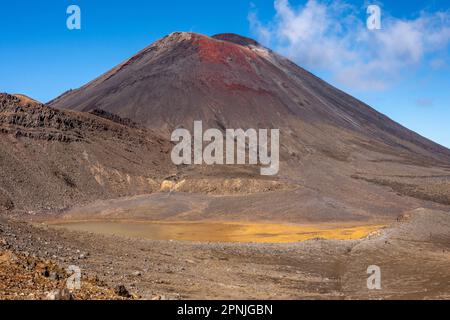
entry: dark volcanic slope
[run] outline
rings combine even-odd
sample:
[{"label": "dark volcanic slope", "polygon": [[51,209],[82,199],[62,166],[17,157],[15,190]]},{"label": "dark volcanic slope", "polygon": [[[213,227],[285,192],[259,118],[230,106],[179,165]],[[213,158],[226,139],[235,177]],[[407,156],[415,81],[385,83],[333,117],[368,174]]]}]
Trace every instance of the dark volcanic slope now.
[{"label": "dark volcanic slope", "polygon": [[[146,48],[128,60],[80,89],[69,92],[50,102],[50,106],[81,111],[103,109],[156,129],[172,129],[179,126],[192,127],[193,120],[202,120],[213,127],[224,128],[257,128],[274,127],[282,129],[282,142],[287,150],[302,154],[306,150],[297,144],[307,145],[320,150],[322,144],[334,150],[334,145],[342,143],[351,149],[364,152],[363,148],[378,148],[380,152],[400,153],[415,158],[432,158],[446,162],[450,159],[450,151],[408,130],[361,102],[331,86],[288,60],[261,46],[253,40],[232,34],[225,34],[209,37],[192,33],[173,33]],[[354,139],[359,145],[355,148],[351,148]],[[351,133],[352,139],[347,138],[345,133]],[[308,129],[314,137],[309,138]]]},{"label": "dark volcanic slope", "polygon": [[168,157],[170,147],[169,143],[148,130],[126,125],[127,121],[111,116],[104,112],[96,112],[97,116],[92,114],[57,110],[19,96],[0,94],[0,209],[13,209],[26,210],[52,208],[61,208],[98,199],[145,193],[158,190],[163,177],[170,173],[170,163]]},{"label": "dark volcanic slope", "polygon": [[[48,104],[51,108],[70,109],[92,113],[68,113],[40,106],[39,110],[60,114],[72,118],[76,127],[52,133],[50,139],[62,142],[54,143],[48,141],[49,130],[59,125],[52,120],[48,124],[50,128],[22,128],[17,134],[6,126],[10,141],[2,141],[3,154],[2,167],[8,174],[6,191],[18,199],[40,187],[39,178],[33,186],[23,177],[14,182],[25,171],[27,176],[36,176],[44,166],[45,178],[50,179],[42,199],[53,197],[64,205],[80,194],[82,199],[109,198],[146,191],[143,181],[161,172],[173,175],[165,188],[179,191],[236,195],[229,197],[190,198],[189,209],[179,216],[186,218],[254,219],[299,221],[303,219],[314,220],[364,219],[375,216],[394,217],[406,210],[429,206],[448,206],[450,202],[450,151],[399,125],[370,107],[328,84],[284,58],[261,46],[253,40],[232,34],[225,34],[209,37],[192,33],[174,33],[151,45],[120,65],[79,89],[66,93]],[[194,120],[204,120],[205,127],[226,128],[280,128],[281,166],[275,182],[261,182],[258,168],[227,166],[207,167],[187,166],[172,168],[163,143],[159,145],[152,132],[168,139],[173,128],[183,126],[191,129]],[[178,210],[176,201],[150,199],[149,207],[165,208],[168,213]],[[16,142],[11,134],[30,137],[40,142]],[[12,162],[21,164],[16,171],[5,170]],[[68,172],[76,187],[60,173]],[[62,159],[53,171],[53,157]],[[273,191],[275,184],[277,193],[260,194],[259,191]],[[138,129],[139,125],[153,129],[147,132]],[[106,124],[113,129],[102,130]],[[154,160],[159,165],[151,166]]]}]

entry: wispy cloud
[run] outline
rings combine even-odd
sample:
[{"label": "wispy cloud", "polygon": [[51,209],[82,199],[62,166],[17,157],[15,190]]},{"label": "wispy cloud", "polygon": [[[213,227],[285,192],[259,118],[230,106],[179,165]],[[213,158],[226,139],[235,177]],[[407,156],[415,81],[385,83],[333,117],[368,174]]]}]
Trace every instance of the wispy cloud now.
[{"label": "wispy cloud", "polygon": [[450,41],[450,12],[420,13],[416,18],[408,20],[396,18],[382,12],[382,30],[369,31],[366,27],[366,21],[361,18],[361,9],[343,1],[330,2],[315,0],[308,0],[305,5],[296,8],[290,5],[289,0],[274,0],[276,15],[267,23],[259,21],[255,7],[249,15],[251,29],[260,42],[287,56],[306,68],[332,73],[335,81],[352,88],[366,90],[382,90],[389,86],[404,71],[412,67],[427,63],[434,68],[445,65]]},{"label": "wispy cloud", "polygon": [[433,106],[433,100],[428,98],[419,98],[416,100],[416,104],[421,107],[429,107]]}]

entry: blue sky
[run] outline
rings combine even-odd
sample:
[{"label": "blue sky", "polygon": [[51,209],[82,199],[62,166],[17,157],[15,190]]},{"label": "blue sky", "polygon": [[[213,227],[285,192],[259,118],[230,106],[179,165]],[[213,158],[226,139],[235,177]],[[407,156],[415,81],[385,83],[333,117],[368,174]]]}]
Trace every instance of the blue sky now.
[{"label": "blue sky", "polygon": [[[0,92],[23,93],[45,102],[72,88],[77,88],[116,65],[159,38],[174,31],[190,31],[211,35],[224,32],[232,32],[253,37],[338,87],[362,100],[405,126],[450,148],[450,0],[410,1],[324,0],[289,0],[168,1],[137,0],[117,1],[95,0],[33,0],[2,3],[0,25]],[[364,27],[367,16],[366,9],[369,4],[377,4],[382,8],[382,30],[369,31]],[[66,26],[66,9],[72,3],[81,7],[82,29],[70,31]]]}]

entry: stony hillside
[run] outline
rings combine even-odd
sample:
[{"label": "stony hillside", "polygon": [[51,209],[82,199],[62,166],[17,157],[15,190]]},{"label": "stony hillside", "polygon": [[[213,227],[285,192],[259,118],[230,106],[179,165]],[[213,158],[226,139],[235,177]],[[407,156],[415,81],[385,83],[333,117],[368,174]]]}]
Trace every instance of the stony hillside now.
[{"label": "stony hillside", "polygon": [[116,116],[112,117],[106,113],[95,112],[91,114],[57,110],[38,103],[23,102],[22,98],[6,94],[0,94],[0,205],[3,209],[40,210],[47,208],[60,208],[104,198],[111,198],[157,191],[164,177],[171,174],[172,170],[169,159],[170,143],[146,129],[139,128]]}]

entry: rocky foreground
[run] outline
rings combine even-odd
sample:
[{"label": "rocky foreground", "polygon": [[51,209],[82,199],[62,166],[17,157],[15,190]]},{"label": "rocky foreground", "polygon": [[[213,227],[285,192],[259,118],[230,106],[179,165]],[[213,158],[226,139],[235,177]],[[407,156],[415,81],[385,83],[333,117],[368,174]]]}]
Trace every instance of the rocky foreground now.
[{"label": "rocky foreground", "polygon": [[72,291],[66,288],[67,280],[70,276],[66,271],[50,260],[45,260],[34,257],[30,255],[2,249],[0,252],[0,300],[80,300],[93,299],[97,300],[110,299],[121,299],[120,292],[120,288],[116,291],[109,288],[96,278],[83,280],[82,290]]}]

